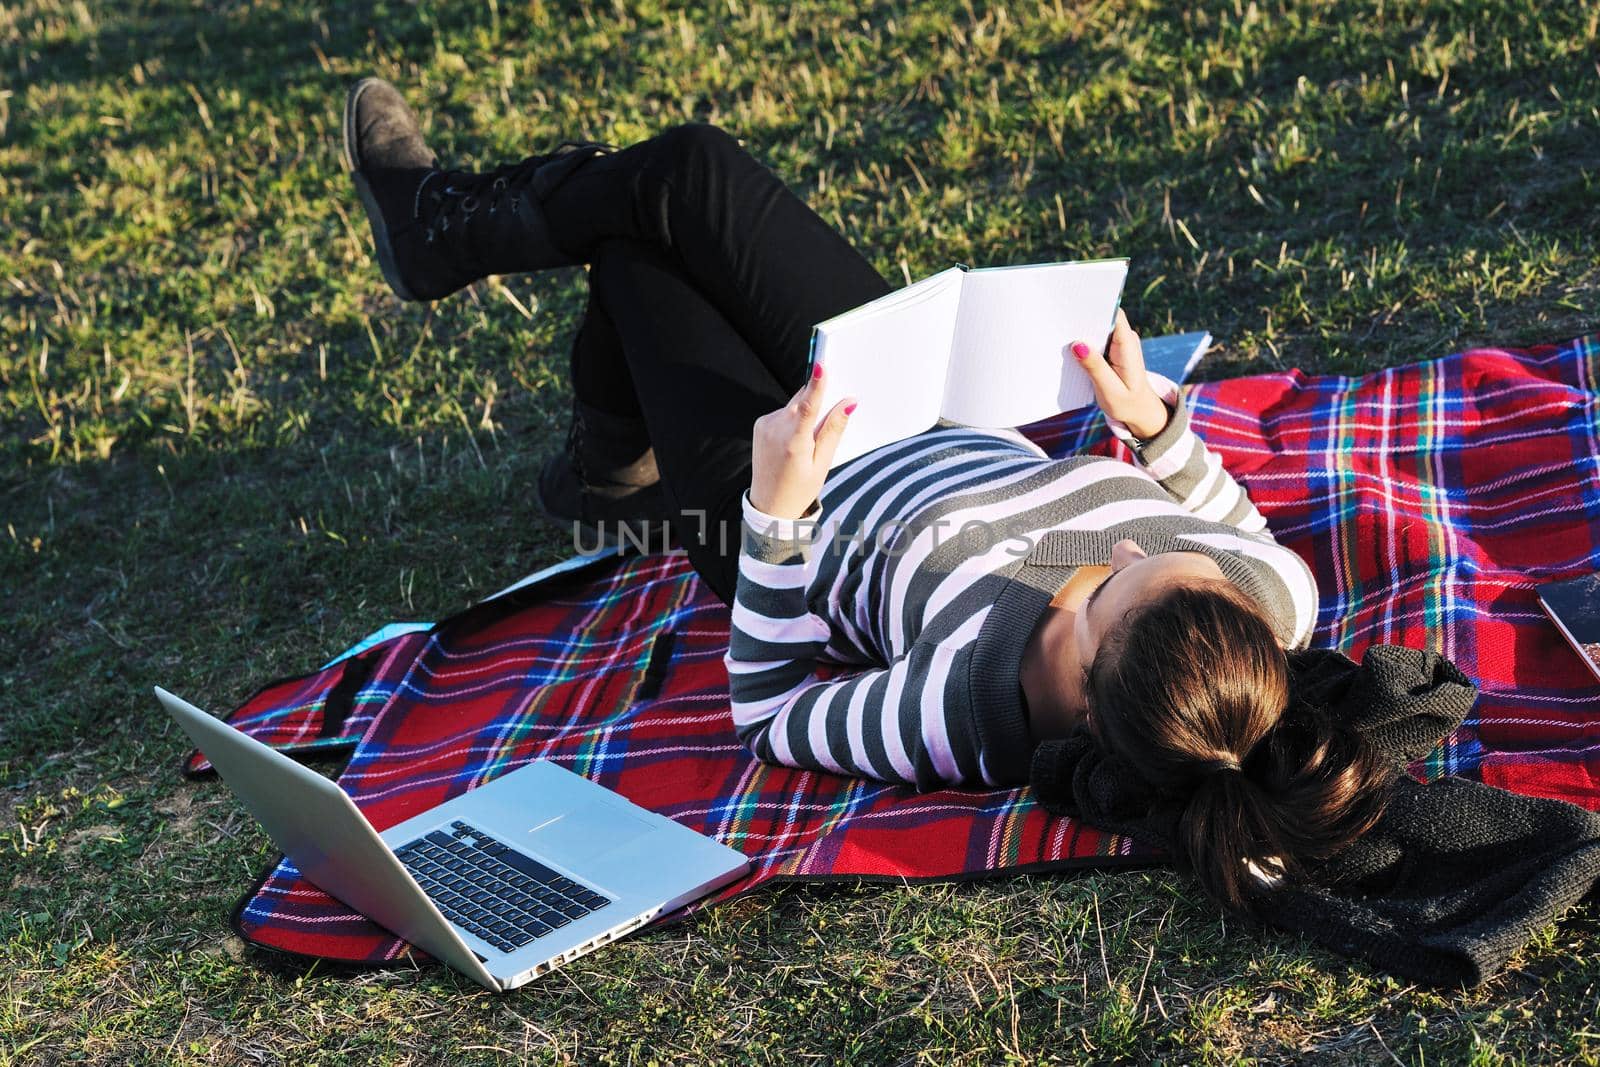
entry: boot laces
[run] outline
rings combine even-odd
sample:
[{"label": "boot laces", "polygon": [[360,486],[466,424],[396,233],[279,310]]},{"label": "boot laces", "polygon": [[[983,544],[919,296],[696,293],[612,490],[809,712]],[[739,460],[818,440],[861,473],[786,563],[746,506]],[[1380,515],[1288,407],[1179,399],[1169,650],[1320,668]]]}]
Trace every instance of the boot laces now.
[{"label": "boot laces", "polygon": [[545,164],[566,153],[564,149],[576,150],[596,146],[612,150],[614,145],[570,140],[561,142],[552,151],[479,173],[457,170],[433,171],[425,176],[415,198],[414,216],[425,225],[426,241],[433,242],[452,228],[464,226],[482,207],[491,217],[503,208],[517,212],[536,172]]},{"label": "boot laces", "polygon": [[581,483],[586,483],[587,477],[582,460],[584,437],[584,428],[580,408],[574,398],[569,423],[566,444],[566,452],[572,467],[577,474]]}]

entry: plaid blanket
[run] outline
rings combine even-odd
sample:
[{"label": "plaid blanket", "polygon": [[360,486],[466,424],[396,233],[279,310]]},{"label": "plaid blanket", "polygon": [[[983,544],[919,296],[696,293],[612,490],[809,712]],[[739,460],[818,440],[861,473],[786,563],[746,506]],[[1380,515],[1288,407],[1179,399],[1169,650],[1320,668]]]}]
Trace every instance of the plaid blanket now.
[{"label": "plaid blanket", "polygon": [[[940,879],[1156,861],[1159,857],[1125,839],[1043,813],[1023,790],[911,792],[908,788],[762,765],[737,745],[729,716],[723,665],[729,614],[678,554],[598,558],[448,619],[427,632],[404,634],[307,676],[267,685],[228,717],[236,726],[283,750],[307,754],[349,752],[340,783],[380,830],[536,757],[546,757],[747,853],[752,874],[695,906],[700,909],[778,879]],[[1480,349],[1360,377],[1309,377],[1295,370],[1186,387],[1195,426],[1249,491],[1281,541],[1304,555],[1324,593],[1314,642],[1355,656],[1371,642],[1393,643],[1441,651],[1481,685],[1480,699],[1464,726],[1412,771],[1426,779],[1452,773],[1600,809],[1600,686],[1537,606],[1533,585],[1600,567],[1600,492],[1595,441],[1599,336],[1522,351]],[[421,953],[331,899],[280,861],[242,898],[232,919],[240,935],[256,944],[311,956],[377,964]],[[1024,429],[1053,456],[1085,451],[1128,458],[1094,412],[1080,410]],[[204,758],[191,753],[185,773],[206,775]]]}]

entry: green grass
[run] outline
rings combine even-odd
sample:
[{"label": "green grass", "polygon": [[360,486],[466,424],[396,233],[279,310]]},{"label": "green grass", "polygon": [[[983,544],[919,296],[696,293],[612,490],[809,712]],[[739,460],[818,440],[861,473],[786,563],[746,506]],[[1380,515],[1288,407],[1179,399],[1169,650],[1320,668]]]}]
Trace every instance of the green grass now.
[{"label": "green grass", "polygon": [[370,71],[402,84],[443,156],[487,163],[572,136],[627,142],[690,119],[732,129],[896,282],[946,267],[1122,253],[1134,261],[1127,306],[1145,331],[1208,327],[1223,341],[1201,378],[1297,366],[1311,373],[1359,373],[1483,343],[1551,341],[1595,330],[1600,299],[1600,8],[1541,0],[1031,4],[798,2],[343,4],[17,0],[0,8],[0,761],[0,1062],[489,1062],[508,1052],[550,1062],[1162,1060],[1471,1063],[1600,1061],[1600,975],[1588,916],[1542,932],[1509,973],[1473,993],[1429,993],[1289,939],[1225,923],[1187,880],[1165,872],[1019,878],[953,888],[782,888],[719,908],[699,922],[640,935],[505,998],[489,997],[444,968],[377,973],[288,966],[229,937],[225,914],[272,848],[221,787],[179,781],[180,740],[147,695],[157,681],[224,709],[265,679],[306,669],[385,619],[440,616],[567,552],[565,539],[533,520],[528,486],[565,429],[567,350],[585,292],[580,269],[504,278],[428,308],[399,304],[382,284],[336,145],[343,89]]}]

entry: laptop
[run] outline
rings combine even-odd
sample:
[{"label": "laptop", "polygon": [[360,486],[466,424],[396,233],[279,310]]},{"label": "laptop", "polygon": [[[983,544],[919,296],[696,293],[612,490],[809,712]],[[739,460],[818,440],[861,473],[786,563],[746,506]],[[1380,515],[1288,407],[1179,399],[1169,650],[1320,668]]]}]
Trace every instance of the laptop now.
[{"label": "laptop", "polygon": [[496,992],[513,989],[740,877],[749,868],[745,855],[546,760],[535,760],[378,834],[340,786],[157,686],[156,697],[305,877],[329,894]]}]

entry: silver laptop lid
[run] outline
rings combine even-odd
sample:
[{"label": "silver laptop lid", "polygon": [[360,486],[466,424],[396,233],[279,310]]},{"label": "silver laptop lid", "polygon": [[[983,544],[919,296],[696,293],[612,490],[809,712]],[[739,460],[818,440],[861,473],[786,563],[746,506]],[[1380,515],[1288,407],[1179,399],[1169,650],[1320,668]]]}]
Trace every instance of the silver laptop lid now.
[{"label": "silver laptop lid", "polygon": [[309,881],[386,928],[448,962],[492,990],[504,988],[444,918],[341,787],[158,686],[154,694],[284,852]]}]

